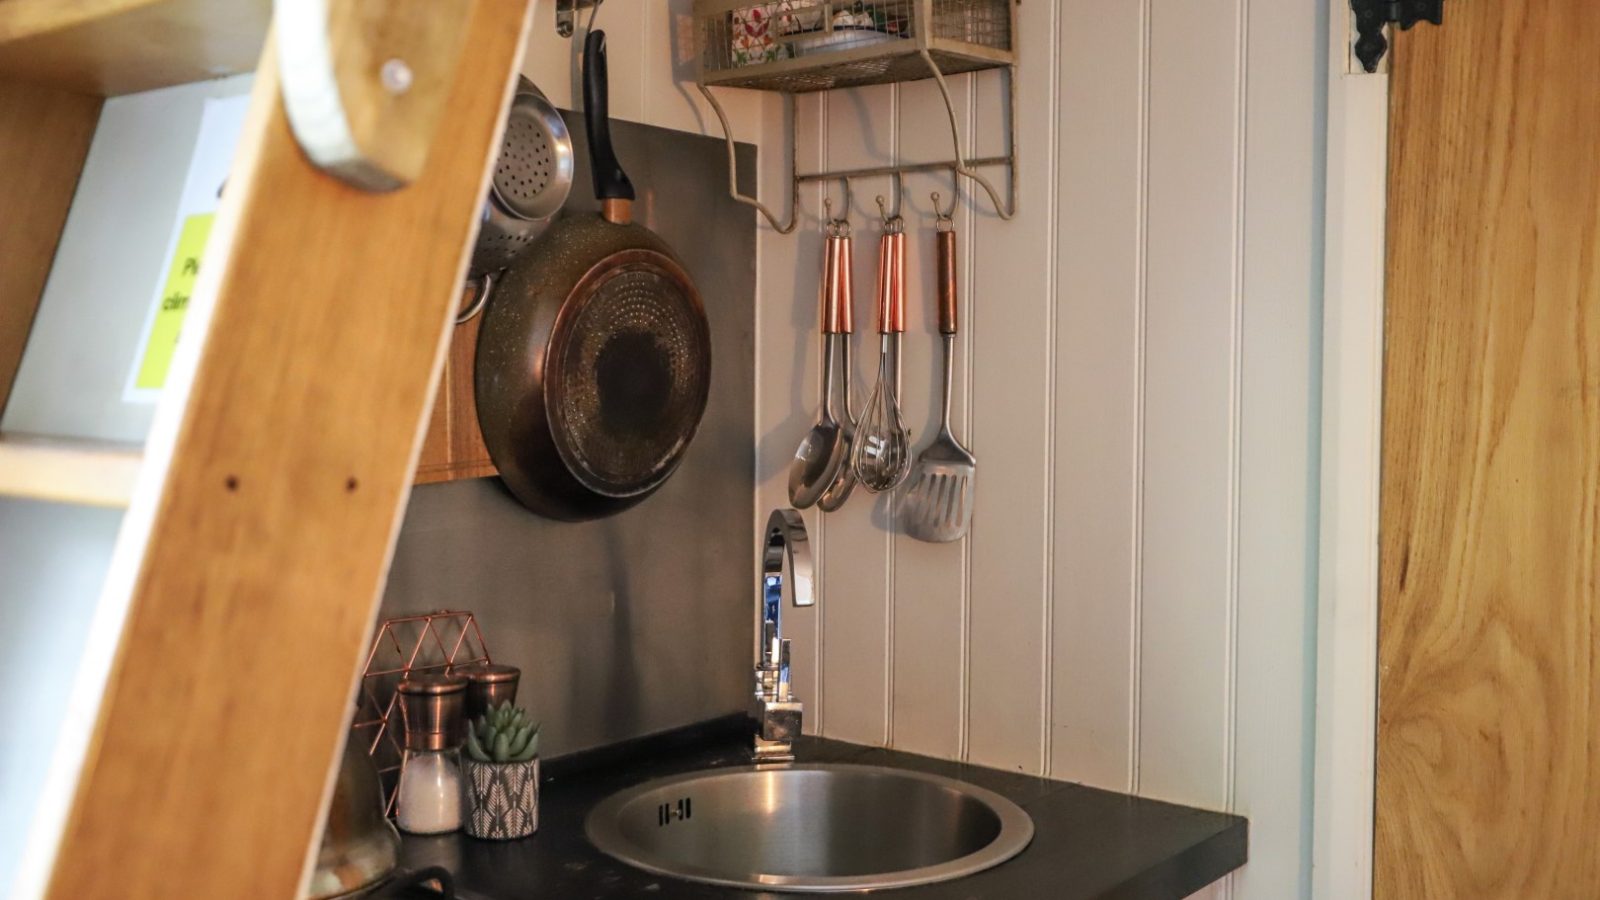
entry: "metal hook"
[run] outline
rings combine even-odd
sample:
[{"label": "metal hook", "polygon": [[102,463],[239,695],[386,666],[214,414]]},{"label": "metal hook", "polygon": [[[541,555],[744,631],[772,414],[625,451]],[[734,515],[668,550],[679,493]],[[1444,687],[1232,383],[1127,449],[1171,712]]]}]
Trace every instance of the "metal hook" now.
[{"label": "metal hook", "polygon": [[848,228],[850,211],[853,205],[853,194],[850,178],[841,176],[840,180],[844,190],[843,214],[839,217],[834,217],[832,211],[832,198],[825,196],[823,201],[825,218],[828,225],[842,225]]},{"label": "metal hook", "polygon": [[949,231],[954,229],[954,216],[959,207],[960,201],[960,172],[952,167],[952,175],[954,192],[948,212],[941,208],[941,194],[935,190],[931,195],[932,204],[936,219],[936,229],[940,231]]},{"label": "metal hook", "polygon": [[901,209],[903,202],[903,175],[898,171],[892,174],[895,184],[895,201],[893,215],[888,212],[886,198],[881,194],[876,197],[876,203],[880,212],[880,216],[886,230],[891,228],[892,223],[898,220],[902,220]]},{"label": "metal hook", "polygon": [[823,200],[825,227],[828,234],[832,236],[849,236],[851,232],[849,217],[853,200],[852,190],[849,178],[841,178],[845,193],[845,201],[842,215],[838,217],[833,216],[833,202],[831,197],[825,196]]}]

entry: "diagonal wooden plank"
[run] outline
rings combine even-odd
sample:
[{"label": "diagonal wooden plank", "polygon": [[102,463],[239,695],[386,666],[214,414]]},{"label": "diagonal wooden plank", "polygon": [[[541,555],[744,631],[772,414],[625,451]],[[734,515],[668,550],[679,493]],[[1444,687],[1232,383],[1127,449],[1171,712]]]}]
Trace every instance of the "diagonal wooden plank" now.
[{"label": "diagonal wooden plank", "polygon": [[272,48],[263,55],[251,114],[208,258],[219,287],[211,310],[192,309],[190,327],[207,329],[197,358],[179,360],[174,379],[192,378],[168,398],[151,438],[152,469],[144,474],[117,550],[128,579],[125,598],[117,597],[118,563],[104,602],[127,604],[126,621],[50,884],[50,897],[288,897],[297,894],[320,820],[360,658],[372,622],[442,361],[491,156],[528,25],[528,0],[476,0],[441,135],[420,179],[389,195],[362,193],[312,169],[293,140],[283,114]]}]

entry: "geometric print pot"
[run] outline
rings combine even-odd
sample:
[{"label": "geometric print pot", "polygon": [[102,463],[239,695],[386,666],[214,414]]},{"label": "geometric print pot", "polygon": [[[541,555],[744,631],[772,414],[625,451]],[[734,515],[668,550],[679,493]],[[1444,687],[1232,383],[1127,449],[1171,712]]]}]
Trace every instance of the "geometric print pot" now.
[{"label": "geometric print pot", "polygon": [[539,761],[537,757],[525,762],[487,763],[467,757],[463,759],[467,807],[464,818],[464,830],[472,837],[495,840],[506,840],[526,837],[534,833],[538,826]]}]

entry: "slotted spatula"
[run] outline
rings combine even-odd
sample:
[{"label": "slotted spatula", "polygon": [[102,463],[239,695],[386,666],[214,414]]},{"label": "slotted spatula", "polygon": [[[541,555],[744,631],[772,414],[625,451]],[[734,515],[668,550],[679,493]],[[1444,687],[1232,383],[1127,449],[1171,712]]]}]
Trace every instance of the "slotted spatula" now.
[{"label": "slotted spatula", "polygon": [[922,541],[940,543],[957,541],[968,533],[973,508],[976,467],[976,458],[956,440],[950,428],[954,351],[957,331],[956,238],[951,221],[941,217],[937,230],[938,300],[939,327],[943,343],[943,407],[940,427],[933,441],[917,457],[901,502],[901,518],[907,535]]}]

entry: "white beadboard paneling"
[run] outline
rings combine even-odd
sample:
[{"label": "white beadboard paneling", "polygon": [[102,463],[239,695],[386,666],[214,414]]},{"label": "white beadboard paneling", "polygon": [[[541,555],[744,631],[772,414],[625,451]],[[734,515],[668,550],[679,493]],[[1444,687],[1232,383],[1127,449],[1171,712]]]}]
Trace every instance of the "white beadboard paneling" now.
[{"label": "white beadboard paneling", "polygon": [[[816,336],[818,283],[823,242],[820,223],[813,212],[820,209],[821,191],[813,188],[801,192],[805,215],[795,233],[784,237],[763,226],[757,234],[761,276],[757,312],[757,491],[754,528],[764,528],[771,509],[789,506],[786,474],[799,441],[817,413],[820,388],[820,355]],[[806,705],[805,732],[817,733],[823,718],[821,624],[832,602],[825,595],[810,609],[785,608],[784,629],[794,648],[791,674],[794,692]],[[808,171],[822,162],[825,134],[822,125],[823,96],[812,95],[797,99],[800,130],[794,141],[797,163]],[[786,149],[765,150],[758,194],[769,204],[785,204],[790,193]],[[766,115],[762,147],[785,148],[790,127],[786,106],[776,102]],[[815,510],[805,512],[820,583],[828,565],[826,524]]]},{"label": "white beadboard paneling", "polygon": [[1147,299],[1145,376],[1139,789],[1148,795],[1215,808],[1224,808],[1229,800],[1233,642],[1237,339],[1239,232],[1239,92],[1240,0],[1154,0],[1151,21]]},{"label": "white beadboard paneling", "polygon": [[[697,76],[696,38],[693,15],[693,0],[654,0],[642,5],[648,22],[643,34],[644,70],[642,120],[659,126],[720,137],[722,133],[713,111],[705,104],[694,82]],[[784,155],[784,137],[774,132],[770,143],[761,127],[767,103],[777,103],[777,95],[757,91],[722,89],[716,93],[734,125],[735,138],[741,141],[758,141],[760,148],[778,158]],[[780,217],[787,213],[776,206],[786,206],[789,191],[775,180],[770,203]]]},{"label": "white beadboard paneling", "polygon": [[1087,0],[1068,0],[1062,11],[1068,22],[1096,20],[1095,29],[1063,28],[1061,84],[1057,325],[1054,584],[1051,773],[1105,788],[1128,790],[1133,778],[1137,596],[1140,408],[1144,306],[1144,124],[1149,0],[1109,6]]},{"label": "white beadboard paneling", "polygon": [[1246,80],[1248,154],[1246,158],[1242,358],[1237,702],[1233,809],[1274,827],[1252,830],[1252,866],[1235,878],[1235,897],[1257,900],[1309,896],[1311,823],[1308,793],[1284,786],[1310,786],[1313,763],[1314,636],[1316,583],[1315,505],[1318,481],[1316,404],[1324,204],[1322,198],[1326,68],[1325,53],[1306,54],[1305,47],[1326,48],[1325,19],[1295,5],[1260,2],[1248,4],[1248,72],[1273,72],[1273,77]]},{"label": "white beadboard paneling", "polygon": [[[895,537],[892,743],[925,754],[954,759],[961,755],[963,708],[962,671],[967,573],[966,542],[929,545],[899,534]],[[908,331],[904,344],[904,414],[919,451],[929,443],[938,428],[943,357],[935,303],[937,294],[932,195],[937,190],[947,209],[954,189],[949,173],[919,173],[904,178],[904,213],[908,221]],[[948,114],[934,82],[926,81],[901,86],[899,93],[900,160],[907,163],[943,161],[952,157],[947,128],[939,128]],[[958,334],[952,412],[956,436],[965,440],[969,349],[965,332]],[[953,83],[959,122],[968,123],[969,93],[966,78]],[[958,254],[970,249],[972,216],[965,210],[958,215]],[[970,283],[970,266],[961,258],[957,263],[963,285]],[[927,140],[906,140],[907,134],[927,135]]]},{"label": "white beadboard paneling", "polygon": [[[1006,224],[988,214],[975,225],[976,264],[968,309],[974,359],[972,445],[980,461],[981,494],[976,501],[972,536],[968,750],[970,761],[1001,768],[1042,773],[1045,762],[1049,579],[1052,366],[1053,354],[1055,223],[1054,171],[1056,92],[1054,44],[1058,11],[1054,4],[1032,3],[1020,6],[1020,54],[1036,63],[1022,67],[1015,87],[1023,114],[1017,123],[1020,155],[1035,162],[1023,169],[1022,203],[1015,220]],[[1010,111],[995,99],[1000,72],[979,74],[978,133],[1003,134]]]},{"label": "white beadboard paneling", "polygon": [[[821,627],[803,658],[818,660],[821,684],[807,721],[827,735],[1106,786],[1251,815],[1256,864],[1197,897],[1266,900],[1301,896],[1309,786],[1308,601],[1314,558],[1312,447],[1318,378],[1310,348],[1318,292],[1320,167],[1317,19],[1326,13],[1321,0],[1143,0],[1091,9],[1084,0],[1019,4],[1021,215],[1005,224],[967,191],[959,218],[964,312],[955,409],[958,430],[980,458],[977,513],[966,545],[924,546],[898,535],[881,499],[858,497],[841,515],[810,515],[823,559]],[[815,247],[802,239],[762,260],[764,304],[789,291],[803,312],[764,306],[760,344],[763,501],[782,497],[781,466],[816,408]],[[818,164],[835,168],[944,159],[951,149],[943,108],[932,82],[829,95]],[[906,414],[920,448],[936,424],[939,351],[931,308],[931,190],[949,190],[941,173],[906,179],[912,274],[905,357]],[[1002,154],[1009,121],[1001,72],[951,79],[970,156]],[[870,333],[876,230],[873,196],[892,187],[885,178],[855,185],[860,326]],[[859,400],[872,378],[876,342],[866,333],[857,339]],[[782,182],[766,179],[763,193],[781,196]]]},{"label": "white beadboard paneling", "polygon": [[[652,56],[645,47],[662,37],[660,31],[651,27],[658,25],[662,4],[655,2],[643,5],[614,3],[602,6],[595,27],[607,34],[610,89],[610,112],[616,119],[639,122],[646,121],[646,61]],[[580,28],[573,45],[581,50],[585,32]],[[663,85],[668,82],[658,75],[650,81]],[[589,17],[585,14],[580,21],[587,22]]]},{"label": "white beadboard paneling", "polygon": [[[829,699],[822,732],[829,737],[876,745],[888,742],[891,668],[889,664],[892,546],[889,496],[871,494],[859,487],[845,508],[827,516],[825,536],[829,546],[847,549],[830,555],[823,577],[823,601],[830,605],[824,616],[823,694]],[[826,107],[828,142],[826,166],[835,170],[882,165],[893,162],[896,124],[893,86],[881,86],[831,94]],[[874,290],[880,229],[874,197],[892,191],[890,179],[862,180],[854,184],[851,220],[855,237],[856,334],[856,376],[864,400],[876,375],[878,358]],[[842,203],[842,190],[837,185],[829,186],[837,204]],[[820,255],[813,267],[820,272]]]}]

